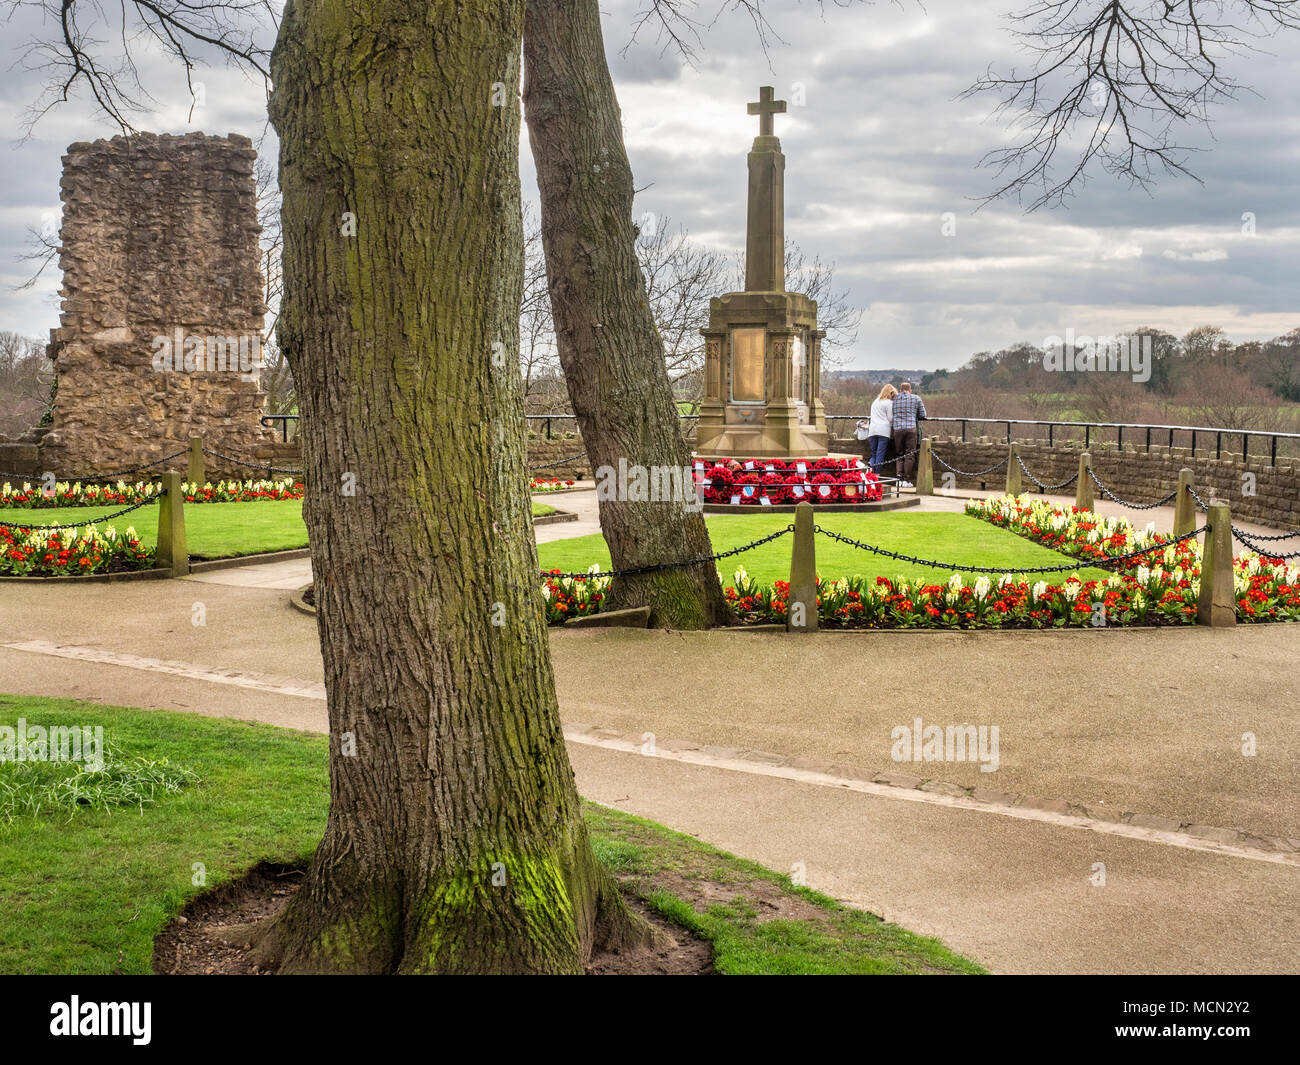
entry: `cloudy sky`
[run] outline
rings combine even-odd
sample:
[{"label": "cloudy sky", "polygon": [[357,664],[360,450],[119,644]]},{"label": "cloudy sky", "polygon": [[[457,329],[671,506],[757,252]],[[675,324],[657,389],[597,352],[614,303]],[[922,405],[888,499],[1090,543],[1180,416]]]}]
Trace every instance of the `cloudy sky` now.
[{"label": "cloudy sky", "polygon": [[[694,239],[731,252],[744,246],[746,154],[757,124],[744,108],[763,83],[775,86],[779,97],[804,102],[776,120],[786,156],[786,232],[807,254],[834,261],[836,280],[863,314],[859,338],[845,365],[858,368],[959,366],[974,352],[1065,333],[1110,334],[1149,324],[1180,334],[1199,324],[1217,324],[1237,340],[1269,338],[1300,325],[1295,296],[1300,207],[1300,35],[1262,42],[1263,54],[1229,60],[1231,72],[1255,90],[1216,110],[1213,130],[1189,129],[1179,140],[1203,150],[1191,164],[1204,182],[1165,177],[1149,195],[1099,172],[1068,207],[1027,214],[1012,202],[977,207],[994,180],[978,161],[1008,141],[1005,126],[989,118],[990,100],[956,98],[989,64],[1004,70],[1020,56],[1003,19],[1016,0],[934,0],[858,5],[770,2],[767,6],[778,37],[764,53],[748,20],[706,2],[692,64],[646,30],[631,40],[638,0],[604,0],[606,46],[623,110],[627,143],[640,194],[637,209],[685,226]],[[69,105],[44,118],[25,141],[23,113],[40,92],[40,75],[6,63],[0,78],[0,127],[10,153],[0,192],[0,327],[40,337],[57,322],[57,272],[50,272],[34,290],[14,291],[29,269],[16,259],[26,246],[26,230],[57,218],[60,156],[68,143],[112,134],[111,126],[85,106]],[[142,64],[162,104],[135,124],[159,132],[245,132],[273,154],[261,85],[222,65],[203,72],[207,103],[191,117],[184,83],[146,53]],[[10,51],[41,27],[27,12],[4,35]],[[531,158],[524,144],[520,159],[526,197],[535,199]],[[1245,212],[1255,215],[1255,235],[1242,233]],[[946,212],[955,214],[955,233],[943,233]]]}]

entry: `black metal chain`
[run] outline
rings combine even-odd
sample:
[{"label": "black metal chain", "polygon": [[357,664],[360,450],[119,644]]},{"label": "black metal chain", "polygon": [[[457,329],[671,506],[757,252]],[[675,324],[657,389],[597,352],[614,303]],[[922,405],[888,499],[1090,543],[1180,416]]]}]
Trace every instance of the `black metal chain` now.
[{"label": "black metal chain", "polygon": [[220,459],[255,469],[264,470],[269,473],[273,472],[300,475],[305,474],[304,470],[274,467],[268,464],[263,465],[223,454],[207,448],[202,448],[203,454]]},{"label": "black metal chain", "polygon": [[1273,542],[1300,537],[1300,531],[1295,531],[1272,535],[1258,534],[1252,533],[1248,534],[1251,538],[1260,542]]},{"label": "black metal chain", "polygon": [[1278,552],[1268,549],[1262,549],[1258,544],[1267,541],[1273,541],[1290,538],[1299,534],[1286,534],[1282,536],[1256,536],[1247,533],[1235,526],[1231,526],[1233,535],[1238,541],[1258,554],[1270,558],[1290,559],[1300,557],[1300,550],[1287,553]]},{"label": "black metal chain", "polygon": [[1018,454],[1016,457],[1021,469],[1029,479],[1037,485],[1042,492],[1049,493],[1067,487],[1077,480],[1079,475],[1077,469],[1074,474],[1065,481],[1052,485],[1047,485],[1036,477],[1027,467],[1021,457]]},{"label": "black metal chain", "polygon": [[931,451],[932,458],[946,469],[960,476],[971,477],[981,477],[993,472],[1006,465],[1006,459],[1001,460],[994,465],[983,471],[973,472],[960,470],[952,466],[937,454]]},{"label": "black metal chain", "polygon": [[1094,471],[1089,467],[1088,472],[1090,478],[1103,494],[1117,503],[1128,508],[1138,510],[1149,510],[1166,504],[1175,497],[1180,489],[1176,488],[1165,497],[1157,501],[1143,504],[1135,503],[1122,499],[1116,495],[1098,479]]},{"label": "black metal chain", "polygon": [[0,527],[16,529],[34,530],[45,529],[68,529],[100,524],[140,508],[157,502],[167,492],[163,490],[154,497],[125,507],[115,512],[91,519],[75,522],[47,524],[0,522]]},{"label": "black metal chain", "polygon": [[[110,481],[124,476],[131,473],[153,468],[187,453],[190,449],[186,448],[179,451],[165,456],[150,463],[132,467],[114,473],[56,477],[56,481],[68,483],[92,483]],[[28,481],[42,480],[43,474],[0,473],[4,477],[22,478]]]},{"label": "black metal chain", "polygon": [[1075,564],[1039,568],[1017,567],[1013,569],[972,566],[938,562],[887,550],[864,543],[815,525],[814,531],[850,546],[919,566],[953,571],[1004,575],[1011,572],[1034,573],[1047,573],[1076,571],[1081,568],[1107,568],[1166,548],[1212,530],[1209,524],[1199,529],[1146,549],[1098,560],[1083,560]]},{"label": "black metal chain", "polygon": [[591,578],[611,578],[686,567],[713,562],[742,553],[775,540],[793,531],[795,526],[791,524],[765,537],[753,541],[745,545],[719,553],[676,562],[661,563],[616,570],[598,572],[556,573],[543,570],[539,572],[542,577],[555,579],[570,578],[580,579]]},{"label": "black metal chain", "polygon": [[1188,490],[1191,495],[1202,511],[1208,512],[1208,506],[1198,493],[1196,492],[1195,488],[1189,485]]},{"label": "black metal chain", "polygon": [[585,451],[563,459],[547,463],[532,465],[528,467],[528,471],[547,469],[570,464],[579,459],[587,459]]}]

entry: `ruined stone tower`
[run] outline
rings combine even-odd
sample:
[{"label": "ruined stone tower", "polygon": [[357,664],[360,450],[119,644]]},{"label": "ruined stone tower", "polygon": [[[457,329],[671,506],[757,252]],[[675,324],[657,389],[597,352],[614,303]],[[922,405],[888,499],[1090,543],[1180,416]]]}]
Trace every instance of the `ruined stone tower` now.
[{"label": "ruined stone tower", "polygon": [[[255,150],[245,136],[138,134],[71,145],[63,159],[61,251],[62,287],[61,327],[50,331],[56,386],[52,425],[28,432],[18,445],[5,445],[7,468],[16,472],[53,470],[58,477],[109,473],[156,460],[187,446],[190,436],[201,435],[207,447],[241,458],[265,462],[273,457],[274,432],[258,424],[266,400],[259,381],[265,307],[254,174]],[[210,462],[225,475],[252,477],[256,471]]]}]

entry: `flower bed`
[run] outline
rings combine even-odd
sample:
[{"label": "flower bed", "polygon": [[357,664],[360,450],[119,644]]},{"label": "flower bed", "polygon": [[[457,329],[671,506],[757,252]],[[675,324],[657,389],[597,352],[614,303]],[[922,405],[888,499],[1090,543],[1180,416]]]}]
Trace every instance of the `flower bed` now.
[{"label": "flower bed", "polygon": [[[1189,624],[1195,621],[1196,603],[1194,582],[1182,571],[1149,570],[1135,574],[1114,575],[1105,580],[1083,581],[1074,575],[1059,583],[1034,582],[1007,573],[996,580],[983,576],[967,586],[958,573],[942,583],[855,577],[818,581],[818,624],[830,628],[928,628],[937,629],[1090,627],[1101,623],[1120,626]],[[724,591],[736,619],[748,623],[786,623],[789,583],[778,580],[768,587],[751,580],[741,567]]]},{"label": "flower bed", "polygon": [[532,478],[529,490],[531,494],[559,491],[576,486],[576,481],[571,479],[563,480],[555,478]]},{"label": "flower bed", "polygon": [[70,576],[152,569],[156,562],[154,549],[143,545],[132,526],[121,536],[112,526],[100,531],[94,525],[78,529],[16,529],[0,526],[0,575],[17,576]]},{"label": "flower bed", "polygon": [[[161,494],[161,483],[138,481],[132,484],[121,481],[112,484],[84,484],[80,482],[57,482],[52,490],[47,491],[40,485],[25,480],[20,486],[8,481],[0,485],[0,508],[42,509],[46,508],[127,505],[157,501]],[[201,486],[184,481],[182,489],[186,503],[243,502],[302,499],[304,491],[304,483],[292,479],[208,482]]]},{"label": "flower bed", "polygon": [[[971,629],[1162,626],[1194,624],[1199,590],[1199,571],[1142,566],[1101,580],[1084,581],[1073,575],[1060,582],[1035,581],[1007,573],[996,579],[982,576],[969,585],[956,573],[942,583],[856,576],[834,580],[818,579],[818,614],[821,627],[851,629]],[[1289,567],[1278,561],[1253,556],[1240,558],[1234,568],[1239,621],[1300,621],[1300,567]],[[744,624],[786,623],[789,586],[784,580],[762,585],[740,568],[723,591],[736,620]],[[546,578],[543,589],[548,624],[562,624],[567,618],[598,612],[610,579]]]},{"label": "flower bed", "polygon": [[[855,577],[818,581],[818,617],[827,628],[1047,628],[1194,624],[1200,587],[1201,549],[1195,538],[1175,543],[1172,536],[1156,532],[1153,523],[1138,531],[1129,521],[1042,502],[1007,497],[968,502],[966,512],[1080,560],[1081,568],[1095,564],[1117,565],[1119,571],[1104,579],[1084,581],[1077,574],[1048,581],[1010,572],[992,579],[984,575],[968,586],[957,573],[940,583],[913,580]],[[1285,560],[1247,552],[1234,559],[1233,570],[1237,617],[1240,622],[1300,621],[1300,565],[1288,565]],[[742,566],[723,590],[737,620],[743,623],[785,623],[789,591],[788,582],[778,580],[766,586],[751,579]],[[598,610],[600,600],[583,589],[584,578],[574,578],[565,583],[565,610],[548,609],[548,622],[561,623],[566,617]],[[1150,548],[1144,556],[1116,564],[1107,560]]]},{"label": "flower bed", "polygon": [[[1172,535],[1157,533],[1152,522],[1139,531],[1124,517],[1105,518],[1091,511],[1062,507],[1038,500],[1008,496],[967,502],[966,513],[995,524],[1067,555],[1091,561],[1112,558],[1148,548],[1160,548],[1140,557],[1117,564],[1123,572],[1140,575],[1172,570],[1185,575],[1198,589],[1201,566],[1201,548],[1195,538],[1175,543]],[[1240,622],[1300,620],[1300,566],[1287,565],[1286,560],[1248,551],[1235,558],[1233,568],[1237,618]]]},{"label": "flower bed", "polygon": [[817,459],[764,459],[732,460],[707,467],[700,461],[695,466],[696,483],[703,485],[705,502],[741,506],[788,505],[806,501],[815,504],[876,502],[883,498],[883,486],[876,474],[859,459],[839,459],[824,457]]},{"label": "flower bed", "polygon": [[1004,497],[967,501],[965,513],[986,521],[1088,564],[1167,544],[1163,551],[1152,550],[1141,558],[1119,563],[1121,569],[1131,570],[1141,566],[1162,565],[1167,568],[1180,566],[1200,572],[1200,549],[1195,539],[1174,543],[1174,537],[1156,532],[1153,522],[1140,531],[1124,517],[1103,517],[1093,512],[1022,497]]},{"label": "flower bed", "polygon": [[[544,575],[541,592],[544,600],[546,621],[551,625],[563,624],[567,619],[599,612],[611,579],[606,577],[589,577],[575,578],[557,576],[563,571],[553,570],[551,574]],[[600,572],[599,566],[593,564],[589,569],[590,574]]]}]

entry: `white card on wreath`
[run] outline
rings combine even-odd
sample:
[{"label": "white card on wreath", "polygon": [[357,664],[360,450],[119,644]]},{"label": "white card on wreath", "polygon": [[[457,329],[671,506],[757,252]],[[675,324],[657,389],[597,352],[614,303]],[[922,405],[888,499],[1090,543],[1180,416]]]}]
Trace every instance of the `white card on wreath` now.
[{"label": "white card on wreath", "polygon": [[760,504],[764,506],[768,506],[772,505],[769,497],[765,495],[760,498]]},{"label": "white card on wreath", "polygon": [[740,496],[737,494],[732,494],[730,501],[731,505],[740,505]]},{"label": "white card on wreath", "polygon": [[805,475],[808,473],[806,463],[802,462],[798,462],[796,468],[800,474]]}]

